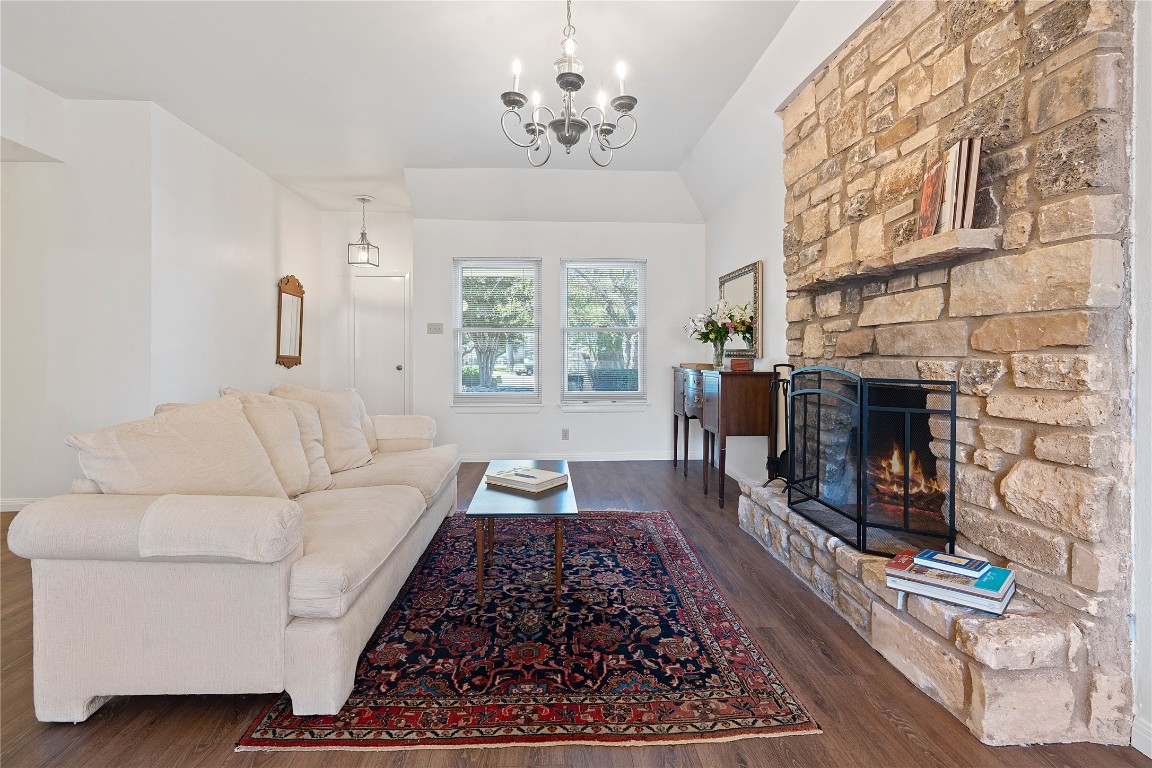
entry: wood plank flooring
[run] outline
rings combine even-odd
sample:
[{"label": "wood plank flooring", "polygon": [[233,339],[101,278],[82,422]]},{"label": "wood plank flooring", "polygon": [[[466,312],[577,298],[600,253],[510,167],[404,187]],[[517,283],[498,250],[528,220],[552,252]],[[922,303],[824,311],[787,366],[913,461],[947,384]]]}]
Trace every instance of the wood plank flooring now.
[{"label": "wood plank flooring", "polygon": [[[46,724],[35,721],[32,706],[31,581],[29,563],[2,548],[0,628],[0,762],[4,767],[71,766],[94,768],[161,766],[260,766],[269,768],[383,766],[391,768],[509,768],[513,766],[597,768],[735,768],[759,766],[879,766],[883,768],[1107,768],[1113,766],[1152,766],[1152,762],[1133,749],[1082,744],[999,748],[983,747],[955,718],[904,679],[833,612],[737,526],[735,482],[728,480],[730,500],[724,510],[717,509],[715,492],[703,497],[699,462],[692,462],[687,480],[667,462],[573,463],[570,470],[582,509],[669,509],[720,587],[789,686],[825,730],[823,734],[705,744],[646,747],[557,747],[386,752],[234,753],[234,743],[272,695],[117,697],[82,724]],[[465,464],[460,472],[460,504],[464,507],[482,478],[484,464]],[[5,539],[12,513],[2,516]]]}]

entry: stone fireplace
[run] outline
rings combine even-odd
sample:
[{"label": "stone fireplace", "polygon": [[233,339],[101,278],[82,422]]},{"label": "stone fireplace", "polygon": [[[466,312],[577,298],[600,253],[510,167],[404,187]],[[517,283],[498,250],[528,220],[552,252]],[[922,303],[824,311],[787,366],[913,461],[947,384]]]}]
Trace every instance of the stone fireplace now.
[{"label": "stone fireplace", "polygon": [[[872,646],[988,744],[1087,741],[1128,744],[1132,711],[1130,647],[1132,484],[1128,145],[1131,140],[1132,5],[1101,0],[907,0],[889,5],[783,105],[785,198],[784,269],[787,280],[788,355],[795,366],[832,366],[867,378],[941,380],[957,385],[955,428],[941,418],[930,421],[932,455],[955,439],[956,549],[1015,569],[1019,591],[1002,618],[913,596],[903,606],[884,584],[884,558],[859,552],[791,509],[783,489],[742,484],[741,525],[842,615]],[[914,239],[923,168],[961,137],[984,137],[974,228]]]}]

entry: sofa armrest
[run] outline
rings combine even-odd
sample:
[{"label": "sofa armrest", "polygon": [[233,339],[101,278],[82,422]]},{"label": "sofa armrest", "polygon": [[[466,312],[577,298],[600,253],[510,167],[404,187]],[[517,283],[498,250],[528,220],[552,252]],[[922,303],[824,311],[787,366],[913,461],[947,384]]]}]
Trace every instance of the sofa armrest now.
[{"label": "sofa armrest", "polygon": [[286,499],[236,496],[143,496],[108,494],[73,494],[45,499],[29,505],[14,518],[7,537],[12,553],[31,559],[275,563],[300,549],[304,531],[303,513],[295,502]]},{"label": "sofa armrest", "polygon": [[377,452],[393,452],[425,449],[433,446],[433,441],[437,431],[435,419],[425,416],[403,415],[375,415],[373,421],[377,436]]}]

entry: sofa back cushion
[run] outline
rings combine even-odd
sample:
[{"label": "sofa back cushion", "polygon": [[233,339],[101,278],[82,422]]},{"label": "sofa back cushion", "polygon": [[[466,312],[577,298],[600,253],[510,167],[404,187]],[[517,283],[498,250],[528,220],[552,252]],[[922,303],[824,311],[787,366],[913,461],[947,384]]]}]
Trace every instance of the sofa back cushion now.
[{"label": "sofa back cushion", "polygon": [[269,458],[275,472],[289,498],[294,498],[307,491],[310,479],[309,464],[303,448],[300,430],[296,418],[286,402],[268,403],[243,403],[243,411]]},{"label": "sofa back cushion", "polygon": [[238,397],[224,397],[174,409],[151,417],[106,428],[92,433],[70,436],[64,441],[78,451],[80,464],[85,475],[97,483],[103,493],[146,495],[170,494],[287,497],[260,441],[245,417]]},{"label": "sofa back cushion", "polygon": [[364,403],[355,389],[351,388],[327,391],[315,390],[289,384],[280,384],[271,392],[273,396],[307,402],[317,406],[323,434],[324,453],[330,469],[334,473],[362,466],[372,461],[372,449],[375,445],[375,431],[372,427],[372,444],[368,442],[364,424],[371,426]]},{"label": "sofa back cushion", "polygon": [[303,492],[311,492],[330,488],[332,484],[331,470],[327,462],[324,450],[322,429],[318,409],[315,405],[303,401],[280,398],[265,394],[249,392],[232,387],[223,387],[220,394],[237,396],[244,404],[269,404],[286,406],[295,418],[300,440],[308,470],[308,478]]}]

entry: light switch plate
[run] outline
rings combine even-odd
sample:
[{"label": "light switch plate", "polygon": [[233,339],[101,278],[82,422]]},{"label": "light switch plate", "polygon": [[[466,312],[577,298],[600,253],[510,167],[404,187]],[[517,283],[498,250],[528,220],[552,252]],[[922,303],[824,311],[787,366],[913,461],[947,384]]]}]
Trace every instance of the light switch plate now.
[{"label": "light switch plate", "polygon": [[427,334],[431,335],[436,334],[443,334],[444,330],[443,327],[443,323],[427,323]]}]

